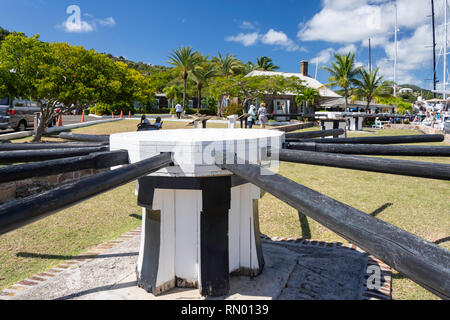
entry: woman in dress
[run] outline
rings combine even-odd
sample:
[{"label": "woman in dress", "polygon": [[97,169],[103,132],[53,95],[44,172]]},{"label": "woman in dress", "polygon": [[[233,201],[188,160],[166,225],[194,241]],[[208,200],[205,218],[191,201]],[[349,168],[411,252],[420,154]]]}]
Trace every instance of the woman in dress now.
[{"label": "woman in dress", "polygon": [[259,119],[261,126],[262,129],[265,129],[266,125],[268,121],[268,117],[267,112],[266,105],[265,103],[261,103],[260,107],[258,111]]}]

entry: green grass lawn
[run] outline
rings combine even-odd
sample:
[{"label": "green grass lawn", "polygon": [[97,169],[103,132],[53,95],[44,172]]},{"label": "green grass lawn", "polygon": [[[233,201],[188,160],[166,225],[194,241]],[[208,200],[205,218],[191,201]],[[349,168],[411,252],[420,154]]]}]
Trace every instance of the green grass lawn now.
[{"label": "green grass lawn", "polygon": [[[279,173],[299,183],[428,240],[434,242],[449,250],[450,241],[442,240],[450,236],[450,182],[359,171],[298,164],[282,163]],[[103,242],[114,239],[121,234],[137,227],[140,223],[141,210],[136,204],[134,192],[135,183],[132,183],[104,194],[28,226],[0,237],[0,289],[8,286],[29,276],[46,270],[60,263],[69,257],[77,255]],[[317,240],[347,242],[331,231],[308,218],[309,233],[303,222],[303,230],[297,211],[267,193],[260,202],[260,215],[261,231],[267,235],[285,237],[299,237],[307,236]],[[400,274],[394,271],[393,282],[393,299],[436,299],[438,298]],[[107,134],[130,131],[135,131],[138,121],[128,120],[72,130],[76,133],[93,134]],[[349,134],[349,137],[371,135],[396,135],[419,134],[419,132],[402,130],[369,130],[370,132]],[[450,164],[450,158],[439,158],[395,157],[401,159],[445,163]],[[185,123],[165,122],[164,129],[187,128]],[[208,127],[225,127],[225,125],[208,124]],[[445,145],[443,142],[429,145]],[[38,253],[38,258],[29,255]],[[45,138],[53,142],[56,138]],[[306,131],[317,130],[317,128],[311,128]]]}]

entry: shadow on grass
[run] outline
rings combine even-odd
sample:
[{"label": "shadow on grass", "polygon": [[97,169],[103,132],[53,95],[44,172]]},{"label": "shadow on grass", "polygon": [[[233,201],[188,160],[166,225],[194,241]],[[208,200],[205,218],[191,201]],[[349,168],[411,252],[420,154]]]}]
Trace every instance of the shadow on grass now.
[{"label": "shadow on grass", "polygon": [[390,207],[393,206],[393,203],[387,203],[385,204],[370,214],[371,216],[375,217],[377,216]]},{"label": "shadow on grass", "polygon": [[131,217],[142,221],[142,216],[135,214],[130,214],[132,215],[128,215]]},{"label": "shadow on grass", "polygon": [[32,253],[20,252],[16,254],[17,257],[26,258],[40,259],[51,260],[61,260],[84,259],[93,259],[108,258],[121,257],[134,256],[138,256],[138,252],[126,253],[113,254],[97,255],[88,255],[70,256],[58,255],[40,254]]},{"label": "shadow on grass", "polygon": [[305,239],[311,239],[311,231],[307,217],[300,212],[298,212],[300,224],[302,232],[302,238]]},{"label": "shadow on grass", "polygon": [[448,242],[450,241],[450,237],[445,237],[447,238],[443,238],[434,242],[436,245],[442,244],[443,243]]}]

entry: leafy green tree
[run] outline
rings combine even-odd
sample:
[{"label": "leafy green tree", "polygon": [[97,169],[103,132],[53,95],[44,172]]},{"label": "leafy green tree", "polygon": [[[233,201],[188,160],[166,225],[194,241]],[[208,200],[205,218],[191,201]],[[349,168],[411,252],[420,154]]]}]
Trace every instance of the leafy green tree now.
[{"label": "leafy green tree", "polygon": [[359,73],[360,79],[355,79],[354,83],[357,87],[354,91],[355,96],[359,99],[365,99],[367,102],[367,110],[369,110],[370,105],[372,101],[375,97],[388,96],[388,91],[386,90],[389,86],[389,82],[383,82],[383,77],[379,75],[379,67],[374,71],[368,71],[364,68],[360,68]]},{"label": "leafy green tree", "polygon": [[279,66],[277,66],[274,64],[272,59],[266,56],[261,57],[257,58],[257,62],[255,66],[255,70],[266,71],[274,71],[280,69]]},{"label": "leafy green tree", "polygon": [[82,47],[71,46],[66,43],[47,43],[39,41],[39,35],[27,38],[22,34],[14,33],[4,40],[0,48],[0,75],[4,81],[2,81],[1,90],[10,96],[17,96],[28,97],[34,100],[39,104],[41,116],[34,141],[39,141],[48,126],[58,115],[55,110],[57,105],[62,103],[66,110],[83,107],[100,102],[110,105],[123,104],[129,106],[136,100],[145,101],[151,98],[153,94],[149,80],[137,71],[129,68],[122,62],[115,62],[103,54],[99,54],[93,50],[87,50]]},{"label": "leafy green tree", "polygon": [[328,80],[329,82],[326,86],[332,86],[339,87],[343,88],[345,101],[345,109],[348,110],[348,98],[350,95],[351,88],[355,83],[355,81],[359,73],[359,69],[356,68],[355,55],[350,52],[346,55],[342,55],[337,53],[334,55],[335,61],[331,63],[331,67],[321,67],[329,72],[331,76]]},{"label": "leafy green tree", "polygon": [[169,64],[173,65],[177,69],[181,72],[184,86],[183,99],[183,108],[187,107],[186,106],[186,101],[187,81],[190,70],[191,71],[197,66],[201,57],[198,51],[194,51],[193,47],[183,47],[174,50],[170,53],[169,58]]},{"label": "leafy green tree", "polygon": [[168,100],[171,101],[171,105],[173,108],[176,102],[176,101],[180,101],[182,99],[183,95],[183,87],[181,86],[173,85],[164,89],[164,93],[165,93]]},{"label": "leafy green tree", "polygon": [[197,109],[197,113],[200,113],[201,105],[202,101],[202,89],[204,85],[208,85],[208,81],[213,78],[217,75],[217,71],[216,66],[212,63],[205,57],[202,62],[197,65],[191,72],[192,77],[196,83],[197,87],[197,94],[198,100]]},{"label": "leafy green tree", "polygon": [[282,92],[290,92],[299,95],[304,88],[303,81],[297,77],[292,77],[288,78],[281,76],[259,76],[247,77],[240,75],[241,76],[229,77],[230,78],[222,77],[216,78],[210,87],[210,92],[212,96],[219,97],[224,94],[231,97],[235,97],[239,99],[243,112],[246,112],[247,103],[252,100],[262,100],[267,101],[272,95],[281,93]]}]

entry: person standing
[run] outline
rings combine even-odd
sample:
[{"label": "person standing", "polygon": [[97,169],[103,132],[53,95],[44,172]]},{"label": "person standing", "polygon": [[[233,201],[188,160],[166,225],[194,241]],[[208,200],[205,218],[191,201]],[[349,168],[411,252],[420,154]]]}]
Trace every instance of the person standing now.
[{"label": "person standing", "polygon": [[261,126],[262,129],[265,129],[266,125],[268,121],[268,117],[267,113],[266,104],[264,103],[262,103],[258,111],[259,119]]},{"label": "person standing", "polygon": [[175,112],[176,110],[177,118],[180,120],[181,119],[182,107],[179,103],[175,106]]},{"label": "person standing", "polygon": [[251,105],[249,109],[249,113],[250,115],[248,119],[248,125],[251,130],[255,122],[256,118],[256,111],[255,113],[256,107],[253,105]]}]

